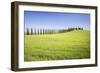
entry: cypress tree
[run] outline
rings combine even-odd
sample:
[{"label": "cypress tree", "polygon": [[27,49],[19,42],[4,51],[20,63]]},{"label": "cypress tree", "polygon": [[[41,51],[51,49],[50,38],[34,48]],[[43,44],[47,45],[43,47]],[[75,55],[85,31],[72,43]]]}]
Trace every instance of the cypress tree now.
[{"label": "cypress tree", "polygon": [[31,27],[31,35],[33,35],[33,29]]},{"label": "cypress tree", "polygon": [[40,34],[42,34],[42,29],[40,29]]},{"label": "cypress tree", "polygon": [[27,35],[29,35],[29,28],[27,28]]},{"label": "cypress tree", "polygon": [[39,36],[39,28],[37,32],[38,34]]},{"label": "cypress tree", "polygon": [[43,34],[45,34],[45,30],[43,28]]},{"label": "cypress tree", "polygon": [[46,34],[46,29],[44,29],[44,34]]},{"label": "cypress tree", "polygon": [[34,35],[36,35],[36,29],[34,29]]}]

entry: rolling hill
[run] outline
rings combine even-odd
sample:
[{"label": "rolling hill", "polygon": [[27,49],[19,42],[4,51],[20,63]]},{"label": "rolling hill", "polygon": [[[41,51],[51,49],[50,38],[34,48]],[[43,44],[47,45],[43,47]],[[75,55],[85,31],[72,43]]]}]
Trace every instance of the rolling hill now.
[{"label": "rolling hill", "polygon": [[61,33],[53,34],[37,35],[25,35],[25,43],[24,60],[27,61],[41,61],[56,60],[61,60],[76,59],[83,59],[90,58],[90,31],[84,30],[73,30],[73,31]]}]

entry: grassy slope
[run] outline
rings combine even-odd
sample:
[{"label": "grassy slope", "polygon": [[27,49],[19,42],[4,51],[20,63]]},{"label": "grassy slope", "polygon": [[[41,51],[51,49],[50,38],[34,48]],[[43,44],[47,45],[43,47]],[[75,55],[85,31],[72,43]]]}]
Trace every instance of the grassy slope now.
[{"label": "grassy slope", "polygon": [[90,38],[90,32],[85,30],[75,30],[77,31],[73,31],[64,33],[54,34],[38,35],[25,35],[25,54],[24,52],[25,56],[25,61],[34,61],[49,60],[58,60],[73,59],[80,59],[89,58],[90,56],[90,41],[89,36]]}]

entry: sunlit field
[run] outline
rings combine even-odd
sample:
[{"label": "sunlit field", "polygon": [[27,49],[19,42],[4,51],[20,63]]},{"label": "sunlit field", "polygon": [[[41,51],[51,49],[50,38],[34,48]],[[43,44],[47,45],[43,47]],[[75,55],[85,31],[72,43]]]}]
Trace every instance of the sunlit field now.
[{"label": "sunlit field", "polygon": [[90,58],[90,31],[86,30],[73,30],[73,31],[61,33],[52,34],[48,34],[34,35],[27,35],[23,36],[25,37],[25,44],[24,48],[25,46],[24,53],[24,60],[27,61],[42,61],[57,60],[63,60],[78,59],[83,59]]}]

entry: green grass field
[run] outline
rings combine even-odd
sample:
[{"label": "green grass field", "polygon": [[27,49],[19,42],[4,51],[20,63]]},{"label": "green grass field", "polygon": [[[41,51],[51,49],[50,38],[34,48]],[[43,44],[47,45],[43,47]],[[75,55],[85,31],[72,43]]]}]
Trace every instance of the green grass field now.
[{"label": "green grass field", "polygon": [[90,32],[86,30],[74,30],[74,31],[62,33],[53,34],[37,35],[25,35],[25,41],[24,60],[26,61],[41,61],[56,60],[61,60],[76,59],[83,59],[90,58]]}]

